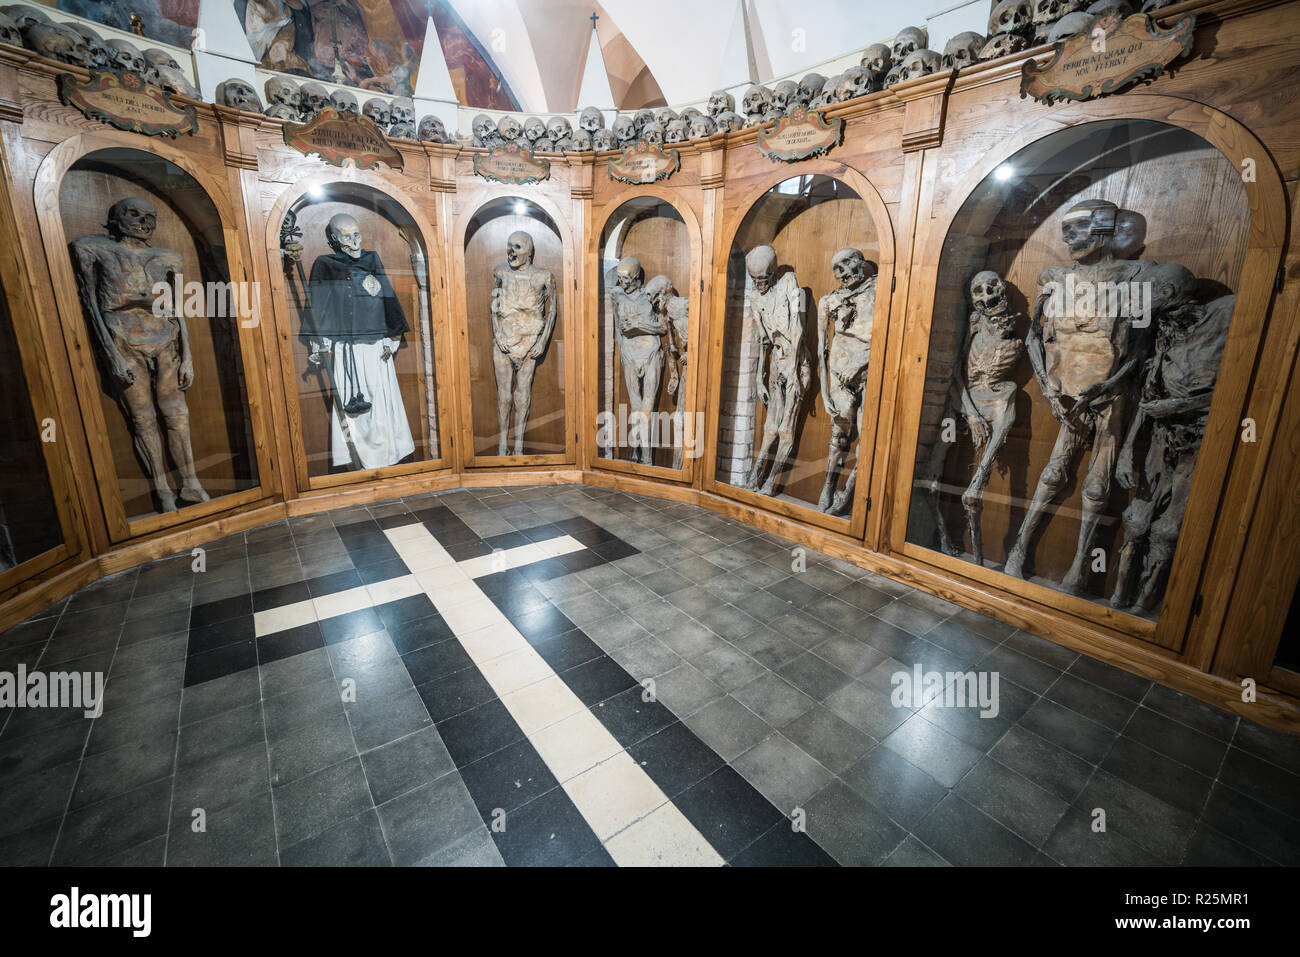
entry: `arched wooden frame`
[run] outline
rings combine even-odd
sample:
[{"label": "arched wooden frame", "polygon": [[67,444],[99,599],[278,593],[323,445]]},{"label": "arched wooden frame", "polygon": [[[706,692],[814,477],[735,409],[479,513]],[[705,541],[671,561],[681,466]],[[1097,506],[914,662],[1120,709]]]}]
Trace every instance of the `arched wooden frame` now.
[{"label": "arched wooden frame", "polygon": [[[594,443],[599,409],[599,379],[603,358],[600,354],[600,328],[603,320],[599,276],[604,231],[614,216],[629,202],[642,198],[660,200],[675,209],[686,226],[690,244],[688,356],[699,356],[704,337],[701,331],[705,299],[702,288],[703,266],[703,244],[699,221],[694,212],[678,193],[655,184],[629,186],[601,202],[609,211],[598,227],[592,229],[588,261],[589,276],[594,277],[587,294],[586,379],[584,428],[593,439],[590,463],[592,467],[685,484],[693,483],[697,458],[684,455],[682,469],[642,464],[597,456]],[[687,362],[685,407],[689,410],[700,410],[700,361]],[[695,435],[697,448],[703,448],[704,435]]]},{"label": "arched wooden frame", "polygon": [[[280,372],[284,382],[286,410],[292,447],[297,488],[302,491],[324,489],[448,468],[448,426],[456,421],[449,382],[447,319],[445,285],[439,234],[432,220],[388,181],[353,169],[346,172],[320,171],[299,179],[273,203],[263,228],[279,347]],[[438,458],[421,461],[327,475],[309,476],[297,382],[300,371],[295,368],[292,341],[297,334],[290,308],[280,256],[280,229],[286,213],[312,192],[338,185],[372,189],[400,207],[414,221],[425,254],[428,271],[430,322],[434,355],[435,382],[438,418]]]},{"label": "arched wooden frame", "polygon": [[269,497],[273,467],[269,452],[266,390],[257,331],[260,316],[240,314],[236,326],[253,439],[252,453],[257,465],[257,484],[251,488],[166,513],[130,521],[126,514],[100,402],[101,389],[93,346],[79,297],[60,208],[60,193],[66,173],[82,158],[102,150],[123,148],[160,157],[186,172],[202,189],[220,219],[225,245],[227,272],[230,282],[248,281],[239,217],[231,201],[228,180],[208,173],[181,149],[163,142],[142,143],[134,134],[107,131],[74,135],[51,150],[39,166],[34,181],[35,206],[61,327],[77,390],[80,409],[95,470],[95,481],[111,541],[118,542],[204,519]]},{"label": "arched wooden frame", "polygon": [[[1256,180],[1243,183],[1251,216],[1233,319],[1219,371],[1208,423],[1196,465],[1188,511],[1183,522],[1159,619],[1155,623],[1090,600],[1000,573],[906,541],[924,376],[899,375],[894,454],[896,469],[888,500],[894,505],[888,546],[911,559],[1040,605],[1055,614],[1067,613],[1123,636],[1137,637],[1176,652],[1183,647],[1194,599],[1200,588],[1203,560],[1213,530],[1273,292],[1273,285],[1285,238],[1287,207],[1281,180],[1263,145],[1243,126],[1212,107],[1165,95],[1130,93],[1118,98],[1062,106],[997,143],[965,177],[945,217],[928,220],[928,233],[916,240],[921,253],[913,270],[901,363],[904,369],[923,368],[928,349],[937,277],[944,242],[968,196],[1000,165],[1023,148],[1058,131],[1091,122],[1149,120],[1184,129],[1200,137],[1240,169],[1248,157],[1256,162]],[[1244,535],[1245,521],[1238,521],[1231,534]]]},{"label": "arched wooden frame", "polygon": [[[896,261],[894,228],[884,201],[870,180],[853,166],[827,159],[814,159],[787,166],[782,165],[761,180],[751,199],[727,218],[714,248],[712,314],[709,343],[709,375],[710,391],[706,425],[704,483],[706,490],[782,516],[860,539],[865,535],[868,494],[876,454],[875,443],[881,399]],[[824,175],[842,182],[855,191],[869,212],[879,244],[876,302],[872,334],[872,352],[862,402],[862,425],[857,444],[858,479],[849,516],[829,516],[812,506],[795,505],[723,482],[716,478],[721,397],[718,392],[722,378],[727,301],[726,288],[730,252],[740,228],[751,209],[775,186],[790,178],[805,175]],[[809,314],[814,322],[816,303],[809,303]],[[826,250],[828,268],[834,250]]]},{"label": "arched wooden frame", "polygon": [[[463,210],[455,222],[451,243],[452,271],[451,309],[456,318],[453,337],[455,387],[462,400],[460,407],[460,436],[463,468],[549,466],[577,463],[578,390],[581,385],[580,359],[583,351],[579,343],[581,306],[576,278],[575,241],[566,216],[550,197],[518,187],[492,184],[481,188],[475,195],[477,202]],[[473,399],[469,365],[468,313],[465,250],[468,227],[478,213],[490,204],[503,199],[520,199],[540,207],[558,228],[562,249],[563,274],[558,283],[561,300],[559,322],[563,323],[563,343],[566,354],[564,376],[565,450],[563,454],[528,454],[520,456],[475,455]]]}]

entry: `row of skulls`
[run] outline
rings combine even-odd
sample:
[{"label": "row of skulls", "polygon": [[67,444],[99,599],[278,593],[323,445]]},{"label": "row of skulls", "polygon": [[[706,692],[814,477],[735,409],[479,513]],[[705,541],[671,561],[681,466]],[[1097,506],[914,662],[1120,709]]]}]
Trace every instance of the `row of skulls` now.
[{"label": "row of skulls", "polygon": [[725,129],[740,128],[743,123],[731,127],[719,122],[717,118],[690,106],[679,113],[671,108],[641,109],[630,115],[619,115],[607,129],[603,111],[589,105],[580,112],[576,129],[566,117],[557,116],[545,121],[536,116],[522,121],[510,114],[495,121],[486,114],[479,114],[472,122],[473,145],[484,147],[498,146],[513,142],[536,151],[579,152],[626,148],[641,139],[651,144],[674,143],[712,135]]},{"label": "row of skulls", "polygon": [[251,84],[239,79],[228,79],[218,86],[217,103],[245,111],[263,113],[271,118],[295,122],[308,122],[319,114],[322,109],[330,107],[342,113],[358,113],[367,117],[384,133],[392,137],[440,142],[448,142],[444,124],[437,117],[426,116],[416,126],[414,100],[408,97],[400,97],[390,100],[375,96],[362,105],[353,93],[345,89],[330,91],[318,82],[307,82],[300,85],[285,76],[273,76],[265,84],[267,102],[264,107]]},{"label": "row of skulls", "polygon": [[165,50],[153,48],[142,51],[129,41],[117,38],[106,40],[93,29],[77,21],[57,22],[35,7],[24,4],[0,6],[0,42],[27,48],[48,59],[102,72],[129,72],[139,75],[147,82],[168,92],[198,99],[199,93],[171,55]]},{"label": "row of skulls", "polygon": [[[1139,11],[1139,6],[1128,0],[1018,0],[1002,0],[993,9],[988,26],[989,38],[977,58],[987,60],[1046,43],[1055,43],[1075,35],[1090,33],[1095,22],[1103,17],[1112,15],[1122,19]],[[1153,13],[1180,0],[1147,0],[1140,7],[1141,13]]]}]

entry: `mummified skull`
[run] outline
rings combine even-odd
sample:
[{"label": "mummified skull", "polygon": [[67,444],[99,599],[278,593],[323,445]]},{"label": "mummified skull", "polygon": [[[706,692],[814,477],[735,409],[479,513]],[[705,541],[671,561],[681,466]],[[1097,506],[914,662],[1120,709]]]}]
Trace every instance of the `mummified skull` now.
[{"label": "mummified skull", "polygon": [[614,120],[612,127],[612,133],[615,139],[621,144],[629,144],[637,139],[637,129],[632,117],[621,115]]},{"label": "mummified skull", "polygon": [[150,48],[143,51],[143,57],[148,65],[156,67],[161,65],[169,67],[173,69],[180,69],[180,65],[168,52],[158,48]]},{"label": "mummified skull", "polygon": [[843,102],[871,92],[871,77],[869,71],[862,66],[850,67],[841,75],[835,89],[835,98],[837,102]]},{"label": "mummified skull", "polygon": [[893,65],[884,80],[884,87],[890,88],[897,84],[901,79],[902,63],[898,62]]},{"label": "mummified skull", "polygon": [[792,101],[798,94],[798,84],[790,80],[784,80],[775,84],[771,92],[769,109],[784,111],[788,109]]},{"label": "mummified skull", "polygon": [[392,101],[390,108],[390,115],[391,123],[413,126],[415,122],[415,106],[412,98],[406,97],[398,97]]},{"label": "mummified skull", "polygon": [[842,73],[828,79],[823,88],[810,102],[810,109],[821,109],[837,103],[836,90],[843,77]]},{"label": "mummified skull", "polygon": [[800,106],[808,107],[812,101],[825,87],[826,79],[823,75],[814,72],[806,75],[799,81],[798,88],[797,101]]},{"label": "mummified skull", "polygon": [[733,111],[725,111],[717,115],[715,120],[720,131],[737,131],[745,128],[745,118]]},{"label": "mummified skull", "polygon": [[554,152],[557,148],[555,143],[547,137],[543,137],[533,142],[532,146],[533,152]]},{"label": "mummified skull", "polygon": [[238,78],[230,78],[218,85],[216,93],[216,101],[225,106],[241,110],[258,113],[262,112],[262,104],[252,85]]},{"label": "mummified skull", "polygon": [[614,134],[610,129],[597,129],[592,135],[592,148],[597,151],[614,150],[617,145]]},{"label": "mummified skull", "polygon": [[999,33],[1013,33],[1029,39],[1032,35],[1033,25],[1032,9],[1030,0],[1001,0],[993,10],[989,23],[990,38]]},{"label": "mummified skull", "polygon": [[770,92],[765,86],[753,85],[747,90],[742,99],[742,111],[750,125],[756,124],[771,107],[771,99]]},{"label": "mummified skull", "polygon": [[875,43],[865,49],[861,58],[860,65],[866,68],[871,74],[874,80],[879,83],[884,79],[893,63],[892,51],[889,46],[882,43]]},{"label": "mummified skull", "polygon": [[387,132],[388,136],[393,138],[408,139],[414,140],[417,136],[416,126],[412,123],[406,122],[392,122]]},{"label": "mummified skull", "polygon": [[633,117],[633,120],[636,130],[638,136],[642,133],[646,126],[655,121],[654,112],[647,108],[643,108],[636,111]]},{"label": "mummified skull", "polygon": [[574,152],[578,151],[578,145],[571,130],[570,135],[567,135],[555,142],[554,149],[560,152]]},{"label": "mummified skull", "polygon": [[439,143],[447,143],[448,139],[444,123],[439,117],[432,115],[427,115],[420,120],[416,135],[420,141]]},{"label": "mummified skull", "polygon": [[89,53],[89,66],[94,69],[107,70],[113,68],[115,58],[112,50],[98,33],[84,24],[69,21],[65,25],[79,34],[86,41]]},{"label": "mummified skull", "polygon": [[386,131],[391,123],[391,109],[388,101],[381,98],[376,97],[367,101],[362,108],[362,114],[372,120],[381,131]]},{"label": "mummified skull", "polygon": [[639,260],[633,257],[627,257],[619,261],[615,269],[615,281],[618,287],[626,293],[633,293],[640,289],[643,281],[643,270]]},{"label": "mummified skull", "polygon": [[900,72],[900,82],[917,78],[935,73],[941,68],[942,58],[940,54],[932,50],[926,49],[920,49],[912,52],[903,59]]},{"label": "mummified skull", "polygon": [[979,53],[986,41],[985,37],[973,31],[967,31],[958,34],[948,40],[945,46],[942,57],[942,70],[962,69],[975,63]]},{"label": "mummified skull", "polygon": [[724,90],[717,90],[710,95],[707,106],[708,114],[716,119],[718,115],[724,112],[735,112],[735,100],[732,94]]},{"label": "mummified skull", "polygon": [[711,136],[718,131],[718,126],[714,118],[708,116],[700,115],[692,118],[689,125],[690,133],[690,138],[695,139]]},{"label": "mummified skull", "polygon": [[1045,42],[1050,31],[1052,24],[1067,14],[1082,9],[1086,4],[1085,0],[1035,0],[1032,15],[1032,19],[1035,43]]},{"label": "mummified skull", "polygon": [[667,107],[662,107],[654,111],[654,120],[666,130],[669,123],[681,118],[677,112]]},{"label": "mummified skull", "polygon": [[145,61],[139,49],[129,42],[124,40],[115,38],[107,41],[107,45],[113,50],[117,69],[126,72],[132,72],[143,76],[145,69]]},{"label": "mummified skull", "polygon": [[477,114],[472,121],[473,145],[482,147],[490,145],[497,131],[497,124],[487,114]]},{"label": "mummified skull", "polygon": [[1048,42],[1055,43],[1075,35],[1089,32],[1095,18],[1086,12],[1080,11],[1075,11],[1064,16],[1053,25],[1047,37]]},{"label": "mummified skull", "polygon": [[0,7],[0,14],[4,15],[14,22],[20,33],[33,22],[52,23],[49,17],[35,7],[25,4],[14,4]]},{"label": "mummified skull", "polygon": [[301,97],[297,85],[292,81],[279,76],[270,78],[266,83],[265,90],[268,100],[268,107],[266,112],[270,115],[270,110],[277,106],[291,110],[297,115]]},{"label": "mummified skull", "polygon": [[579,117],[579,127],[590,134],[594,134],[596,130],[605,128],[605,118],[602,112],[596,107],[589,106],[582,110]]},{"label": "mummified skull", "polygon": [[993,35],[980,51],[978,57],[979,61],[986,61],[1021,51],[1027,48],[1028,42],[1021,34],[1007,33],[1001,33]]},{"label": "mummified skull", "polygon": [[580,128],[575,130],[571,138],[573,145],[572,150],[579,152],[588,152],[593,150],[593,143],[592,134],[586,130]]},{"label": "mummified skull", "polygon": [[[300,102],[299,107],[303,121],[308,121],[317,116],[322,108],[330,105],[329,91],[321,84],[314,82],[307,82],[302,85],[299,91],[300,95]],[[385,124],[381,129],[387,128]]]},{"label": "mummified skull", "polygon": [[552,117],[547,124],[547,136],[558,145],[560,140],[570,137],[572,134],[572,128],[570,123],[565,117]]},{"label": "mummified skull", "polygon": [[43,57],[61,62],[84,67],[89,66],[90,60],[89,47],[84,37],[70,28],[62,24],[32,22],[22,30],[23,39],[30,48]]},{"label": "mummified skull", "polygon": [[167,92],[184,96],[193,99],[200,99],[199,92],[179,68],[172,68],[162,63],[148,68],[146,75],[147,82]]},{"label": "mummified skull", "polygon": [[513,142],[524,138],[524,129],[517,117],[513,115],[507,115],[498,120],[497,131],[504,142]]},{"label": "mummified skull", "polygon": [[665,129],[664,140],[667,143],[677,143],[682,142],[689,138],[689,124],[684,120],[681,119],[671,120]]},{"label": "mummified skull", "polygon": [[665,129],[656,122],[652,122],[645,127],[641,132],[640,137],[646,142],[652,144],[663,144],[665,137]]},{"label": "mummified skull", "polygon": [[746,256],[745,260],[747,273],[758,293],[766,293],[777,277],[777,258],[775,250],[769,245],[760,245],[751,250]]},{"label": "mummified skull", "polygon": [[360,109],[357,97],[347,90],[336,90],[329,95],[329,104],[341,114],[351,113],[359,115]]},{"label": "mummified skull", "polygon": [[890,46],[892,60],[896,63],[900,62],[910,53],[916,50],[926,48],[928,43],[928,32],[925,28],[913,27],[906,27],[895,36]]},{"label": "mummified skull", "polygon": [[679,118],[687,122],[688,126],[692,123],[695,118],[704,115],[697,109],[693,107],[686,107],[681,112]]},{"label": "mummified skull", "polygon": [[22,39],[21,32],[15,22],[9,17],[3,13],[0,13],[0,43],[4,43],[18,47],[22,47]]},{"label": "mummified skull", "polygon": [[1002,315],[1008,308],[1006,285],[1001,276],[993,270],[984,270],[979,272],[972,278],[969,288],[970,299],[974,308],[988,315]]}]

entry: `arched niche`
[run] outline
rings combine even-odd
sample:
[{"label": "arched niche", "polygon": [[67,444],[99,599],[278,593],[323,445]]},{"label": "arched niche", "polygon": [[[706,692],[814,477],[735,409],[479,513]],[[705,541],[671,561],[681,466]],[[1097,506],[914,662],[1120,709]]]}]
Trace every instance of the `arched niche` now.
[{"label": "arched niche", "polygon": [[[1026,514],[1062,432],[1025,352],[1001,364],[1008,399],[984,403],[987,422],[1014,415],[979,496],[971,485],[978,461],[953,372],[980,377],[976,368],[992,353],[978,345],[971,365],[971,282],[978,272],[991,269],[1005,281],[1014,328],[1007,342],[1023,342],[1047,282],[1065,277],[1043,269],[1074,266],[1063,238],[1063,219],[1083,200],[1108,200],[1120,209],[1109,255],[1132,274],[1132,304],[1079,305],[1067,320],[1096,324],[1095,311],[1141,316],[1146,295],[1151,296],[1151,331],[1107,339],[1111,355],[1084,359],[1101,342],[1054,322],[1045,299],[1048,363],[1084,362],[1116,372],[1131,360],[1131,373],[1112,392],[1116,400],[1073,428],[1085,437],[1074,457],[1056,456],[1063,473],[1034,536],[1024,536],[1023,578],[1047,589],[1073,592],[1094,604],[1114,602],[1117,609],[1152,621],[1158,618],[1168,579],[1168,568],[1138,607],[1153,538],[1143,525],[1182,523],[1162,498],[1168,486],[1147,487],[1162,475],[1179,477],[1176,496],[1189,494],[1209,408],[1169,418],[1190,453],[1161,453],[1173,432],[1162,428],[1159,449],[1152,417],[1146,416],[1131,445],[1140,487],[1132,492],[1116,480],[1108,449],[1122,450],[1140,402],[1170,395],[1162,375],[1152,376],[1153,359],[1185,333],[1172,319],[1162,318],[1156,264],[1180,264],[1193,275],[1189,306],[1221,316],[1221,322],[1189,326],[1207,344],[1195,393],[1210,401],[1229,326],[1241,312],[1238,300],[1252,242],[1251,200],[1235,162],[1196,132],[1156,118],[1083,121],[1028,142],[989,171],[969,192],[943,238],[939,255],[906,535],[908,544],[939,550],[974,567],[972,528],[979,532],[983,567],[1001,572],[1023,529]],[[1082,492],[1100,482],[1106,493],[1090,543],[1080,533],[1085,517]],[[1068,589],[1061,583],[1080,554],[1085,558],[1082,582]],[[1173,547],[1161,525],[1154,540]],[[971,516],[961,500],[980,503]]]},{"label": "arched niche", "polygon": [[[441,460],[436,353],[429,247],[412,212],[385,191],[359,181],[315,181],[285,204],[278,204],[277,243],[282,250],[299,244],[290,257],[282,255],[284,304],[289,321],[293,377],[297,392],[301,447],[308,479],[334,484],[362,471],[369,479],[373,470]],[[343,318],[344,300],[328,295],[329,284],[347,283],[353,264],[374,262],[368,258],[355,260],[330,245],[327,226],[335,216],[352,216],[360,229],[362,254],[373,252],[390,284],[406,331],[391,337],[389,345],[398,344],[387,360],[382,358],[384,347],[378,335],[358,335],[352,355],[344,338],[335,343],[327,359],[312,360],[314,322],[337,323],[355,330],[353,313]],[[359,393],[371,408],[349,411],[348,403]],[[360,269],[355,297],[364,302],[368,295]],[[387,362],[391,362],[396,380],[396,395],[388,375]],[[372,304],[386,294],[377,289]],[[328,310],[320,304],[324,299],[333,304]]]},{"label": "arched niche", "polygon": [[[621,462],[638,462],[637,445],[642,449],[639,463],[680,470],[698,438],[693,421],[686,421],[690,325],[697,318],[690,315],[692,264],[691,232],[682,214],[670,201],[648,194],[627,199],[610,214],[601,231],[598,268],[600,313],[598,339],[598,455]],[[615,319],[616,268],[626,258],[636,259],[641,267],[641,290],[659,293],[659,304],[650,306],[653,320],[664,324],[665,332],[659,337],[620,334]],[[629,374],[632,388],[639,390],[650,414],[643,427],[647,442],[636,442],[637,408],[630,395]],[[623,359],[626,354],[639,363],[630,371]],[[654,347],[647,347],[648,339],[655,339]]]},{"label": "arched niche", "polygon": [[[38,179],[38,193],[57,173],[57,165],[68,163],[56,185],[55,207],[42,210],[42,223],[47,226],[57,216],[59,237],[72,246],[82,237],[107,237],[105,222],[108,209],[120,200],[133,197],[145,200],[156,212],[157,225],[150,242],[155,249],[171,249],[179,255],[185,287],[172,287],[181,293],[193,365],[193,383],[182,392],[197,479],[212,501],[256,489],[259,482],[239,324],[257,298],[244,282],[232,283],[226,225],[211,196],[191,173],[166,156],[119,145],[81,151],[70,141],[65,154],[52,154]],[[118,381],[110,376],[87,324],[86,311],[73,292],[65,302],[82,324],[76,338],[89,343],[97,374],[102,432],[116,476],[121,509],[128,524],[158,515],[161,504],[136,440]],[[169,486],[178,493],[182,484],[172,430],[156,393],[142,399],[136,412],[148,419],[151,405],[157,423]],[[56,278],[74,279],[77,268],[69,258],[55,268]],[[182,512],[201,503],[181,496],[177,502]],[[141,354],[153,378],[158,357]]]},{"label": "arched niche", "polygon": [[[761,450],[767,407],[758,393],[767,373],[759,368],[760,350],[757,326],[746,305],[746,292],[754,287],[746,269],[746,255],[763,244],[775,249],[778,277],[792,272],[796,287],[802,291],[805,313],[802,346],[809,370],[799,413],[794,417],[793,446],[772,495],[760,499],[781,507],[847,517],[855,504],[844,492],[859,462],[862,432],[874,430],[874,389],[870,358],[860,363],[856,391],[862,398],[842,467],[831,486],[842,502],[820,507],[828,472],[833,424],[822,397],[822,374],[818,357],[818,309],[821,299],[841,287],[830,261],[840,249],[855,248],[874,268],[876,291],[872,315],[860,321],[859,330],[869,329],[870,346],[859,351],[876,357],[884,347],[882,331],[887,314],[893,254],[892,237],[881,234],[864,190],[870,187],[828,173],[812,172],[781,179],[754,200],[736,228],[728,252],[720,376],[715,401],[719,402],[715,480],[722,484],[743,489]],[[770,453],[765,459],[761,479],[774,467]],[[834,321],[827,323],[827,348],[838,332],[830,328]],[[865,487],[870,479],[864,470],[856,482]]]},{"label": "arched niche", "polygon": [[[497,458],[502,437],[498,417],[497,347],[494,340],[491,307],[495,269],[507,261],[507,241],[513,233],[523,231],[531,237],[534,251],[533,266],[550,272],[554,280],[555,320],[548,344],[535,361],[529,413],[522,444],[522,456],[563,456],[567,450],[566,404],[565,275],[561,229],[549,212],[537,203],[519,196],[498,196],[477,208],[465,225],[463,252],[467,334],[468,380],[472,436],[471,454],[478,458]],[[507,454],[514,455],[516,430],[512,414],[507,423],[508,433]]]}]

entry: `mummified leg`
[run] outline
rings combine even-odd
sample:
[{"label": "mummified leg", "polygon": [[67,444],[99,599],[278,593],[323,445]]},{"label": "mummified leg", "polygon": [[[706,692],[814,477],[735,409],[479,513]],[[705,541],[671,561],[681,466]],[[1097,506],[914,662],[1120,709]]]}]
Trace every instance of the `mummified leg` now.
[{"label": "mummified leg", "polygon": [[801,397],[798,393],[797,381],[790,377],[779,384],[781,398],[773,411],[777,414],[779,425],[778,429],[779,441],[770,471],[761,491],[766,495],[774,495],[777,483],[781,477],[794,445],[794,423]]},{"label": "mummified leg", "polygon": [[498,397],[497,413],[499,434],[498,455],[505,456],[509,454],[509,427],[511,411],[514,374],[515,369],[510,357],[499,349],[493,348],[492,352]]},{"label": "mummified leg", "polygon": [[516,371],[515,386],[513,394],[515,435],[514,440],[514,455],[518,456],[523,454],[524,439],[531,406],[531,390],[537,361],[529,357],[521,360]]},{"label": "mummified leg", "polygon": [[1154,508],[1154,502],[1148,498],[1135,498],[1123,512],[1124,541],[1118,553],[1116,565],[1116,583],[1109,603],[1114,607],[1123,608],[1129,604],[1135,562],[1146,544],[1151,525]]},{"label": "mummified leg", "polygon": [[1039,478],[1036,488],[1012,549],[1003,568],[1006,574],[1024,578],[1023,567],[1028,551],[1045,516],[1047,507],[1052,503],[1068,482],[1068,470],[1077,454],[1087,441],[1086,433],[1077,431],[1064,424],[1060,429],[1049,460]]},{"label": "mummified leg", "polygon": [[1122,406],[1118,399],[1098,414],[1094,434],[1093,451],[1081,493],[1081,520],[1078,544],[1074,561],[1061,583],[1064,589],[1077,592],[1083,588],[1093,540],[1109,495],[1111,480],[1122,436],[1118,434],[1122,419],[1120,413]]},{"label": "mummified leg", "polygon": [[169,484],[162,440],[153,399],[152,371],[144,360],[124,349],[124,360],[134,375],[133,384],[122,388],[119,397],[128,414],[135,451],[149,479],[161,511],[172,511],[176,509],[175,496]]},{"label": "mummified leg", "polygon": [[[927,500],[937,532],[939,547],[944,554],[955,556],[960,552],[958,545],[952,541],[942,508],[941,495],[941,484],[952,442],[944,441],[941,431],[934,444],[928,457],[923,479],[927,495]],[[955,415],[951,392],[940,421],[942,430],[944,422]]]},{"label": "mummified leg", "polygon": [[982,532],[980,521],[983,495],[998,455],[1015,420],[1014,406],[1010,402],[992,422],[992,434],[982,448],[977,445],[975,451],[978,458],[978,463],[971,481],[962,498],[971,539],[972,553],[975,563],[983,565]]},{"label": "mummified leg", "polygon": [[763,432],[746,485],[749,490],[759,491],[763,465],[768,456],[775,451],[779,437],[779,429],[783,406],[783,383],[773,380],[769,385],[769,396],[770,404],[765,410]]},{"label": "mummified leg", "polygon": [[819,498],[818,509],[824,512],[830,510],[833,504],[836,488],[843,465],[847,455],[850,439],[843,417],[837,415],[833,420],[828,452],[828,462],[824,484]]},{"label": "mummified leg", "polygon": [[1171,474],[1169,503],[1150,527],[1150,544],[1142,572],[1139,594],[1134,604],[1134,611],[1148,610],[1156,605],[1162,594],[1188,501],[1195,458],[1195,451],[1181,453]]},{"label": "mummified leg", "polygon": [[202,487],[196,473],[191,437],[188,408],[184,394],[179,385],[179,373],[180,359],[178,350],[167,349],[159,356],[155,384],[158,407],[162,414],[166,429],[168,452],[181,477],[180,499],[190,503],[207,502],[210,497]]}]

